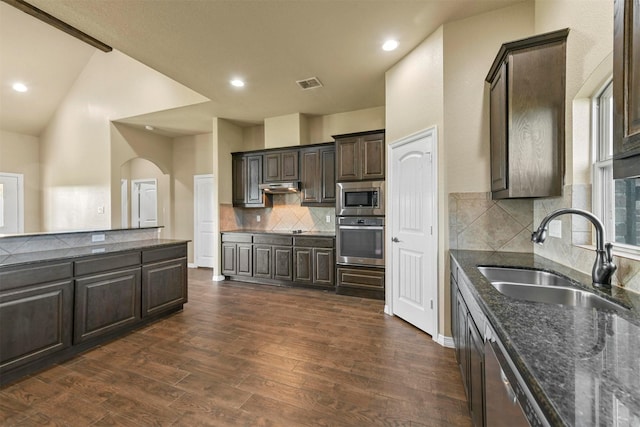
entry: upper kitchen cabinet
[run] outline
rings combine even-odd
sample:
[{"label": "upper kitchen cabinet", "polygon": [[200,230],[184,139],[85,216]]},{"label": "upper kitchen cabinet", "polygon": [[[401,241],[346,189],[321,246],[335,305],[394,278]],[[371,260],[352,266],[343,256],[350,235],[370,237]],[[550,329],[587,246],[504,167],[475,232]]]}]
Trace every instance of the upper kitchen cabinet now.
[{"label": "upper kitchen cabinet", "polygon": [[493,199],[562,196],[564,172],[565,112],[566,40],[569,30],[565,29],[503,44],[486,78],[490,86],[490,129],[491,189]]},{"label": "upper kitchen cabinet", "polygon": [[636,0],[615,0],[614,5],[613,95],[614,101],[614,127],[613,134],[614,150],[613,171],[614,179],[620,179],[640,176],[640,29],[640,2]]},{"label": "upper kitchen cabinet", "polygon": [[335,145],[331,143],[305,148],[300,150],[301,166],[301,204],[305,206],[335,206],[336,199],[335,160]]},{"label": "upper kitchen cabinet", "polygon": [[346,181],[373,180],[385,179],[385,134],[383,130],[372,131],[333,136],[336,141],[336,182]]},{"label": "upper kitchen cabinet", "polygon": [[278,151],[265,153],[263,157],[264,165],[264,183],[274,182],[297,181],[299,178],[299,153],[297,149],[296,150]]},{"label": "upper kitchen cabinet", "polygon": [[262,184],[263,174],[263,154],[254,154],[232,153],[232,202],[234,207],[268,207],[271,203],[271,199],[258,187]]}]

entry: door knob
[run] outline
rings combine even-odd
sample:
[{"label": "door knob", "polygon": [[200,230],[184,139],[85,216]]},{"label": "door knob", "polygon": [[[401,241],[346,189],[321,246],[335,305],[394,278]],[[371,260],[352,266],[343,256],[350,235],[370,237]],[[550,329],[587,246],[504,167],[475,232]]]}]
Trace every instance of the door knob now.
[{"label": "door knob", "polygon": [[397,243],[401,241],[397,238],[397,237],[393,237],[392,240],[392,242]]}]

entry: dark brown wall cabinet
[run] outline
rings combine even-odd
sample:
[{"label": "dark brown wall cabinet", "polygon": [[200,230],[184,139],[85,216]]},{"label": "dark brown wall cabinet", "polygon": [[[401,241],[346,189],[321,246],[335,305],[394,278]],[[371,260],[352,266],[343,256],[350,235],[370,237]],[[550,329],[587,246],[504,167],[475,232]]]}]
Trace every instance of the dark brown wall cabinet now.
[{"label": "dark brown wall cabinet", "polygon": [[503,44],[486,78],[490,86],[490,126],[491,190],[493,199],[561,196],[564,177],[566,46],[566,40],[569,30],[565,29]]},{"label": "dark brown wall cabinet", "polygon": [[295,150],[279,151],[266,153],[263,155],[264,175],[264,182],[276,182],[297,181],[299,178],[299,153],[297,149]]},{"label": "dark brown wall cabinet", "polygon": [[331,143],[326,145],[302,149],[300,150],[301,164],[301,204],[305,206],[335,206],[336,199],[335,158],[335,144]]},{"label": "dark brown wall cabinet", "polygon": [[271,203],[271,198],[263,193],[258,186],[263,183],[263,158],[262,154],[251,154],[233,153],[232,158],[232,202],[234,207],[268,207]]},{"label": "dark brown wall cabinet", "polygon": [[632,0],[614,0],[614,45],[613,62],[614,134],[614,150],[613,171],[614,179],[620,179],[640,176],[640,65],[640,11],[640,2]]},{"label": "dark brown wall cabinet", "polygon": [[333,136],[336,141],[336,182],[347,181],[384,179],[385,173],[385,135],[383,130],[373,131]]}]

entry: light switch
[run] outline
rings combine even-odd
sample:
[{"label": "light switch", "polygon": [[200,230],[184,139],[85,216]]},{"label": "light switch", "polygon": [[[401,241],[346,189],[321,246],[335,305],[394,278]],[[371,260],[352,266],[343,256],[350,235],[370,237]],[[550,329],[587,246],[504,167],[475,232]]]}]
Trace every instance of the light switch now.
[{"label": "light switch", "polygon": [[332,216],[328,215],[326,217],[326,223],[330,223],[331,221],[331,217]]},{"label": "light switch", "polygon": [[552,220],[549,225],[549,236],[552,237],[558,238],[562,238],[562,224],[561,220]]},{"label": "light switch", "polygon": [[256,215],[256,220],[257,222],[261,222],[261,217],[260,215]]}]

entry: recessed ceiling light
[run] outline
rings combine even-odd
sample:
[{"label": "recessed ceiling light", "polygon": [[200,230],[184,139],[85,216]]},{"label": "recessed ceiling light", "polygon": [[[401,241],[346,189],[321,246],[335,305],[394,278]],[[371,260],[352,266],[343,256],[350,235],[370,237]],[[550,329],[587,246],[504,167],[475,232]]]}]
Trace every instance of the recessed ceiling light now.
[{"label": "recessed ceiling light", "polygon": [[398,41],[394,40],[386,40],[382,46],[382,49],[386,51],[391,51],[395,50],[398,46]]},{"label": "recessed ceiling light", "polygon": [[145,125],[145,129],[151,131],[153,131],[155,128],[153,126],[149,125]]},{"label": "recessed ceiling light", "polygon": [[237,87],[242,87],[245,85],[244,81],[243,81],[239,79],[234,79],[230,82],[232,86]]},{"label": "recessed ceiling light", "polygon": [[17,91],[18,92],[26,92],[28,89],[28,87],[24,84],[20,82],[17,82],[12,85],[13,90]]}]

